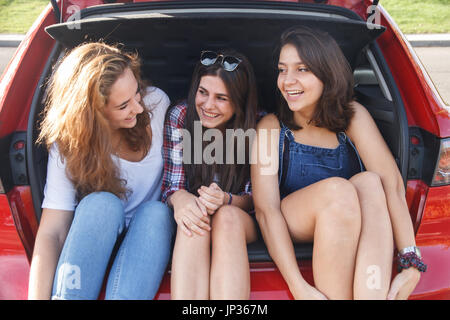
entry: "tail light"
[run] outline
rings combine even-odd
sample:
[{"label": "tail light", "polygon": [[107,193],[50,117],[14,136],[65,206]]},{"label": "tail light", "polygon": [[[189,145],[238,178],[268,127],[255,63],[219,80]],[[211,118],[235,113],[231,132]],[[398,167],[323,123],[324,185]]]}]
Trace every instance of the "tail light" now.
[{"label": "tail light", "polygon": [[446,185],[450,184],[450,138],[441,140],[439,154],[431,185],[434,186],[439,186]]}]

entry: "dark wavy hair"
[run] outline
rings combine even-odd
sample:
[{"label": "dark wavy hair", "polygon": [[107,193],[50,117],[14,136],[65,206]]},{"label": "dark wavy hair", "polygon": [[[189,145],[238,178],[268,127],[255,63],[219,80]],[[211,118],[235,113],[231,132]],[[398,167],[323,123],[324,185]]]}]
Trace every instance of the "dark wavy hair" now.
[{"label": "dark wavy hair", "polygon": [[[334,39],[327,33],[305,27],[300,27],[296,26],[284,31],[280,39],[276,52],[277,62],[282,48],[288,44],[294,45],[302,61],[323,84],[323,91],[310,121],[313,124],[319,127],[323,127],[335,132],[345,131],[354,115],[354,111],[350,104],[353,100],[354,95],[353,88],[354,84],[352,70],[342,51]],[[279,93],[278,112],[279,119],[292,130],[297,130],[302,128],[294,122],[293,112],[289,108],[283,96]]]},{"label": "dark wavy hair", "polygon": [[[195,105],[195,97],[202,77],[210,75],[219,77],[224,83],[228,93],[230,100],[235,112],[233,116],[226,124],[226,129],[242,129],[245,131],[255,128],[257,111],[258,98],[256,81],[253,69],[247,58],[242,54],[230,49],[218,51],[224,55],[228,55],[236,57],[242,60],[238,67],[232,72],[224,70],[221,64],[216,62],[215,64],[209,66],[205,66],[198,62],[194,70],[187,102],[188,105],[186,114],[185,127],[194,138],[194,121],[200,121]],[[194,154],[189,164],[184,163],[184,168],[188,183],[188,190],[192,193],[197,195],[197,189],[203,185],[207,186],[213,182],[217,183],[223,191],[230,192],[235,194],[242,191],[250,176],[249,169],[249,141],[246,141],[245,152],[245,163],[240,165],[237,161],[236,137],[234,143],[234,150],[230,149],[231,144],[224,138],[224,146],[223,155],[225,160],[229,151],[234,153],[234,160],[233,164],[227,164],[226,161],[222,164],[215,163],[211,164],[205,164],[203,160],[201,164],[194,164]],[[191,150],[194,150],[194,139],[191,140]],[[208,143],[203,141],[203,150]],[[205,129],[202,126],[202,136]],[[218,175],[217,180],[215,175]]]}]

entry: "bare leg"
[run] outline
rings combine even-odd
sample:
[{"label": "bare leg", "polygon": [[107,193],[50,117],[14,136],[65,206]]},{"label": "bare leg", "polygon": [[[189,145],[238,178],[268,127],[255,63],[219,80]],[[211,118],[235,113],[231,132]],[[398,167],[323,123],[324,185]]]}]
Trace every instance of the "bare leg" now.
[{"label": "bare leg", "polygon": [[380,178],[377,174],[370,172],[364,172],[354,176],[350,180],[356,188],[360,202],[362,217],[362,223],[360,240],[357,253],[354,283],[354,293],[355,299],[386,299],[390,284],[392,268],[393,248],[393,236],[391,224],[384,191]]},{"label": "bare leg", "polygon": [[356,190],[348,180],[340,178],[333,177],[318,182],[292,193],[282,200],[281,209],[287,223],[290,234],[294,241],[314,241],[313,256],[313,274],[316,288],[330,299],[353,299],[353,283],[356,253],[360,234],[361,214]]},{"label": "bare leg", "polygon": [[210,231],[203,236],[193,233],[192,237],[187,236],[178,226],[173,255],[171,273],[171,299],[209,299],[209,286],[210,264]]},{"label": "bare leg", "polygon": [[254,242],[257,238],[257,233],[254,220],[245,212],[239,208],[234,206],[223,206],[213,215],[212,222],[212,256],[211,271],[210,294],[211,299],[249,299],[250,293],[250,274],[247,250],[247,243]]}]

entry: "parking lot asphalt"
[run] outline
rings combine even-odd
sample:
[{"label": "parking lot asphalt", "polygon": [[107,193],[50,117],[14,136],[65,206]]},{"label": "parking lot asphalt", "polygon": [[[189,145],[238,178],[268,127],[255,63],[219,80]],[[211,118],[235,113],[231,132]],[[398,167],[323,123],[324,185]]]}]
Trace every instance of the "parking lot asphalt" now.
[{"label": "parking lot asphalt", "polygon": [[448,47],[414,47],[414,50],[424,66],[431,79],[432,80],[445,103],[450,106],[450,46]]}]

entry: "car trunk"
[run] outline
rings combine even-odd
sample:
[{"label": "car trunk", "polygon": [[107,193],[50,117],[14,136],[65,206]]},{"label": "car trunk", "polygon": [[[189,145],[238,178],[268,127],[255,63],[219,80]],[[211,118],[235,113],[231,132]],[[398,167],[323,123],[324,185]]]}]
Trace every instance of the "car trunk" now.
[{"label": "car trunk", "polygon": [[[383,32],[383,28],[367,24],[357,15],[349,10],[329,5],[264,2],[246,3],[231,1],[209,4],[185,1],[184,2],[144,3],[100,6],[81,10],[81,20],[54,25],[47,28],[47,32],[58,41],[41,80],[43,86],[37,89],[30,114],[27,141],[36,141],[39,117],[42,110],[46,79],[50,76],[53,64],[60,58],[65,50],[86,41],[102,40],[108,43],[122,43],[125,49],[137,50],[143,62],[143,75],[154,85],[164,90],[173,103],[187,95],[193,69],[202,50],[218,50],[230,47],[242,52],[249,58],[255,70],[260,94],[260,107],[269,112],[275,111],[276,67],[273,52],[282,31],[294,25],[301,25],[326,31],[337,40],[354,71],[356,97],[371,113],[397,162],[405,182],[408,160],[408,129],[405,111],[397,89],[383,56],[374,40]],[[33,199],[38,221],[40,217],[40,205],[42,201],[46,174],[47,152],[43,147],[29,144],[27,158]],[[249,245],[249,257],[251,262],[269,262],[271,259],[262,240]],[[312,244],[295,244],[295,251],[298,259],[310,259],[312,255]]]}]

